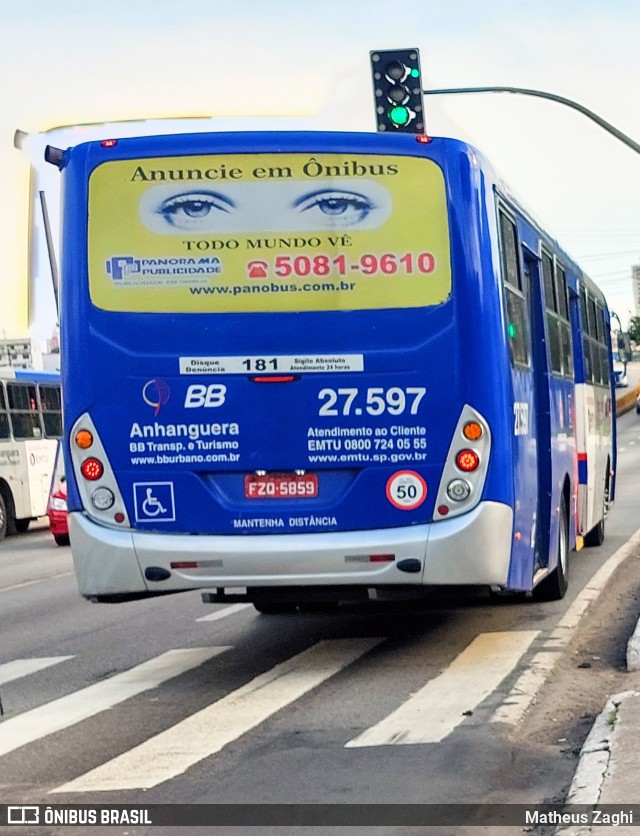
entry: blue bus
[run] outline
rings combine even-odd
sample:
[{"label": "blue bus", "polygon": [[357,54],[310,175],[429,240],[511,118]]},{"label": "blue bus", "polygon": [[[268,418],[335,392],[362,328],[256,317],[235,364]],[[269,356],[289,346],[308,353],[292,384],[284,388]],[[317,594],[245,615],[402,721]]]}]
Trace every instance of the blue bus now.
[{"label": "blue bus", "polygon": [[476,149],[456,139],[357,133],[228,133],[102,140],[45,152],[64,180],[61,331],[70,537],[80,594],[103,603],[199,588],[208,602],[249,601],[262,613],[290,612],[320,603],[417,597],[438,587],[464,585],[561,599],[567,587],[570,552],[603,542],[606,512],[614,497],[615,443],[609,316],[604,295],[522,207]]},{"label": "blue bus", "polygon": [[62,435],[62,411],[60,373],[7,367],[0,369],[0,542],[7,535],[27,532],[30,522],[47,514],[47,506],[58,441]]}]

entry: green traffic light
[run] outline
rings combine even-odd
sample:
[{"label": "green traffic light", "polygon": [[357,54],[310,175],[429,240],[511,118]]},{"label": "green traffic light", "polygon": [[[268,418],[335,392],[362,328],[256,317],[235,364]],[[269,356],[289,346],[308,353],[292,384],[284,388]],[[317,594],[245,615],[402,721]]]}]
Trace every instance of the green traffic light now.
[{"label": "green traffic light", "polygon": [[405,106],[395,106],[389,111],[388,116],[393,125],[403,126],[409,123],[411,117],[410,112]]},{"label": "green traffic light", "polygon": [[370,52],[372,78],[374,95],[377,131],[399,134],[410,133],[420,134],[424,132],[424,114],[422,86],[419,59],[419,52],[416,48],[375,51]]},{"label": "green traffic light", "polygon": [[516,335],[516,328],[514,324],[509,322],[508,327],[508,334],[510,339],[514,339]]}]

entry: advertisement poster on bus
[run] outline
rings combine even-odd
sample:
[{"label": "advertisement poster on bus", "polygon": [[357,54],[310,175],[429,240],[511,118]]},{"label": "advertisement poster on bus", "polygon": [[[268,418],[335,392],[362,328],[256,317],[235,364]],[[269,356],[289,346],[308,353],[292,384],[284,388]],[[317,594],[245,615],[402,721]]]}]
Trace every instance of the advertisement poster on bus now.
[{"label": "advertisement poster on bus", "polygon": [[235,154],[116,160],[100,164],[90,176],[88,246],[91,302],[104,310],[150,312],[269,312],[411,308],[440,304],[451,292],[450,250],[444,178],[435,162],[418,157],[353,154]]}]

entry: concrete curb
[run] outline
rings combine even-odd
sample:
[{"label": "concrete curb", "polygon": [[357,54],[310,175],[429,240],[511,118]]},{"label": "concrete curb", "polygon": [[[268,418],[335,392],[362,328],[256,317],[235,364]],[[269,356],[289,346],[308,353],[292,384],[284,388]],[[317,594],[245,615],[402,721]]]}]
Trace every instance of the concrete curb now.
[{"label": "concrete curb", "polygon": [[[640,690],[636,687],[612,696],[608,699],[603,709],[596,718],[580,752],[578,763],[566,800],[567,804],[594,806],[598,804],[603,786],[610,768],[616,766],[612,761],[612,742],[616,731],[615,726],[621,704],[627,699],[636,698],[640,695]],[[631,672],[640,670],[640,618],[627,645],[627,671]],[[588,826],[578,826],[560,827],[554,831],[555,836],[587,836],[592,833],[592,827]]]},{"label": "concrete curb", "polygon": [[[587,805],[591,807],[597,806],[610,763],[612,738],[615,732],[615,723],[619,707],[624,700],[638,694],[633,689],[610,697],[601,713],[597,716],[581,750],[577,768],[566,799],[566,804]],[[557,828],[554,832],[554,836],[587,836],[593,832],[590,825],[584,826],[570,826]]]},{"label": "concrete curb", "polygon": [[567,797],[566,802],[572,804],[594,805],[598,803],[601,789],[609,762],[611,749],[611,741],[614,731],[615,719],[621,702],[628,696],[632,696],[635,692],[631,690],[610,697],[601,713],[596,718],[592,728],[581,750],[578,765]]}]

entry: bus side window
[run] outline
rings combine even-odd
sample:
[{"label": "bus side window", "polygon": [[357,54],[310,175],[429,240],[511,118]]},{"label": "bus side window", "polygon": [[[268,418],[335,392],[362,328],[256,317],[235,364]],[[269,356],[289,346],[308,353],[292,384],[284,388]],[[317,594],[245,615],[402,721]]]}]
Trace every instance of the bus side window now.
[{"label": "bus side window", "polygon": [[61,387],[54,384],[41,384],[38,386],[45,436],[48,438],[60,438],[62,434]]},{"label": "bus side window", "polygon": [[10,435],[9,420],[7,408],[6,397],[4,387],[0,381],[0,439],[9,439]]},{"label": "bus side window", "polygon": [[571,325],[569,315],[567,282],[564,268],[556,261],[555,266],[556,289],[558,304],[559,324],[561,348],[563,372],[564,376],[574,380],[575,375],[574,372],[573,359]]},{"label": "bus side window", "polygon": [[562,374],[563,367],[562,360],[561,338],[559,324],[557,294],[554,278],[553,257],[543,250],[541,254],[542,269],[545,297],[547,336],[549,348],[551,370],[557,374]]},{"label": "bus side window", "polygon": [[525,294],[525,289],[520,266],[517,233],[515,224],[501,209],[499,213],[500,229],[500,244],[502,263],[502,270],[505,293],[508,335],[512,365],[529,367],[529,354]]},{"label": "bus side window", "polygon": [[608,330],[605,322],[604,311],[598,304],[596,307],[596,313],[598,332],[598,337],[600,361],[600,383],[608,387],[610,374],[609,369],[609,351],[607,341],[607,336]]},{"label": "bus side window", "polygon": [[598,314],[596,303],[592,297],[588,296],[587,301],[588,324],[589,334],[591,345],[591,353],[593,368],[593,375],[592,382],[596,384],[602,383],[603,379],[602,354],[600,344],[603,336],[599,333]]},{"label": "bus side window", "polygon": [[608,329],[605,322],[604,311],[596,301],[587,292],[583,286],[580,295],[581,318],[584,331],[583,342],[583,351],[585,358],[585,380],[596,385],[609,385],[609,348],[607,340]]},{"label": "bus side window", "polygon": [[32,384],[16,383],[7,383],[7,391],[10,419],[13,432],[13,437],[17,440],[33,438],[39,438],[43,436],[37,402],[36,386]]},{"label": "bus side window", "polygon": [[588,332],[589,326],[589,322],[587,302],[587,295],[586,288],[583,286],[580,292],[580,312],[583,336],[582,339],[582,344],[584,360],[584,378],[585,382],[593,383],[594,379],[594,368],[591,353],[591,343]]}]

